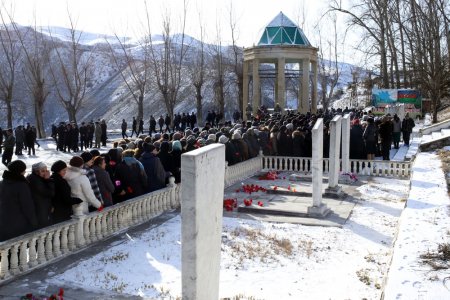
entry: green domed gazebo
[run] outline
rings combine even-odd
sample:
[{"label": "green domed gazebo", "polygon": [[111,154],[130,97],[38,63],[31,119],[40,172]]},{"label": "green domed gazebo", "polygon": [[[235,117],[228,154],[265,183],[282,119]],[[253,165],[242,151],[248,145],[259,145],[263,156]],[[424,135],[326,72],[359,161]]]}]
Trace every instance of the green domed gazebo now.
[{"label": "green domed gazebo", "polygon": [[[286,63],[298,63],[301,75],[299,84],[301,88],[298,98],[298,112],[305,113],[309,111],[316,112],[317,108],[317,89],[318,49],[312,46],[302,30],[284,14],[280,12],[264,29],[257,46],[244,49],[243,78],[243,107],[246,107],[249,102],[249,83],[251,78],[252,84],[252,106],[255,114],[261,103],[261,97],[260,74],[259,66],[263,63],[275,64],[276,76],[276,97],[275,102],[278,102],[282,108],[286,108],[286,94],[285,67]],[[252,66],[251,71],[248,67]]]}]

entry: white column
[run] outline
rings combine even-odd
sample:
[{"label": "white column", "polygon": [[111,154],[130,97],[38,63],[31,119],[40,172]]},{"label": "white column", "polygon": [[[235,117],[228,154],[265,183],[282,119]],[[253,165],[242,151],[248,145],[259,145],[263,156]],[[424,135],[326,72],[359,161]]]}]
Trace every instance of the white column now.
[{"label": "white column", "polygon": [[214,144],[183,154],[181,158],[182,182],[181,186],[182,252],[182,300],[210,300],[219,298],[219,284],[221,241],[223,206],[225,163],[225,146],[220,144]]},{"label": "white column", "polygon": [[341,123],[342,119],[341,116],[335,116],[330,123],[330,139],[329,158],[330,166],[328,184],[328,189],[335,189],[338,187],[338,183],[340,167],[340,153],[341,131]]},{"label": "white column", "polygon": [[259,59],[254,58],[253,63],[252,69],[253,85],[253,97],[252,102],[253,114],[256,115],[258,109],[261,104],[260,89],[259,65]]},{"label": "white column", "polygon": [[245,110],[249,102],[249,95],[248,86],[249,82],[248,73],[248,61],[244,61],[243,64],[243,96],[242,111],[243,119],[246,120],[246,115]]},{"label": "white column", "polygon": [[322,203],[322,191],[323,169],[323,119],[319,118],[316,122],[312,130],[312,179],[313,189],[312,193],[313,199],[313,205],[307,208],[308,214],[314,216],[325,216],[329,211],[325,204]]},{"label": "white column", "polygon": [[342,127],[342,171],[345,172],[350,172],[350,153],[349,155],[350,147],[350,116],[351,115],[347,114],[343,116]]},{"label": "white column", "polygon": [[277,88],[277,92],[275,104],[276,106],[276,103],[279,103],[281,107],[283,112],[287,105],[286,103],[285,94],[285,59],[284,57],[282,58],[278,58],[277,65],[277,85],[276,83]]},{"label": "white column", "polygon": [[317,107],[318,89],[318,85],[317,87],[318,79],[318,63],[317,61],[313,61],[312,64],[313,75],[312,90],[311,107],[311,111],[312,113],[316,113],[317,111]]},{"label": "white column", "polygon": [[303,59],[302,64],[302,72],[301,93],[301,105],[299,109],[300,112],[304,114],[308,112],[309,110],[309,93],[310,95],[309,86],[310,65],[310,60],[308,59]]}]

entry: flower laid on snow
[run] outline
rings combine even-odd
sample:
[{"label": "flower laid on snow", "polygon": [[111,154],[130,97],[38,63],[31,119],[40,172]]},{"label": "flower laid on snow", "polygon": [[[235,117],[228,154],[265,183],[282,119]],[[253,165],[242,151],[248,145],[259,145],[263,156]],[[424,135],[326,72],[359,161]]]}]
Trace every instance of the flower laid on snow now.
[{"label": "flower laid on snow", "polygon": [[291,190],[291,186],[288,186],[288,188],[286,188],[290,191]]},{"label": "flower laid on snow", "polygon": [[244,202],[245,206],[251,206],[252,204],[252,199],[244,199]]},{"label": "flower laid on snow", "polygon": [[258,206],[263,207],[263,205],[264,205],[262,201],[258,201],[257,205],[258,203]]},{"label": "flower laid on snow", "polygon": [[250,184],[252,185],[247,184],[242,186],[242,190],[237,190],[236,192],[242,191],[243,192],[250,194],[255,193],[260,191],[264,192],[268,191],[266,189],[258,185]]},{"label": "flower laid on snow", "polygon": [[229,198],[223,201],[223,207],[224,207],[226,211],[233,211],[233,209],[237,207],[237,199]]},{"label": "flower laid on snow", "polygon": [[349,172],[344,172],[346,173],[341,173],[342,176],[348,176],[351,181],[354,182],[358,181],[357,176],[356,178],[356,174]]},{"label": "flower laid on snow", "polygon": [[63,300],[64,292],[63,288],[60,288],[58,294],[54,294],[48,297],[36,296],[35,296],[31,293],[29,293],[19,299],[24,300]]},{"label": "flower laid on snow", "polygon": [[258,180],[274,180],[278,179],[278,172],[276,171],[270,171],[268,172],[263,175],[259,176]]},{"label": "flower laid on snow", "polygon": [[273,189],[275,191],[279,188],[276,186],[274,186]]}]

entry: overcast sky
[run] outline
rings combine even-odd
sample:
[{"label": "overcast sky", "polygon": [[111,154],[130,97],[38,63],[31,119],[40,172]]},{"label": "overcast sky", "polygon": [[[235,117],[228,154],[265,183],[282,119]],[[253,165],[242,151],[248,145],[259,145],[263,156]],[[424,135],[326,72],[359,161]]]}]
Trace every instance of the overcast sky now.
[{"label": "overcast sky", "polygon": [[[231,40],[229,20],[230,6],[234,14],[238,29],[238,45],[248,47],[258,42],[263,28],[281,11],[302,28],[308,38],[314,46],[318,46],[319,41],[317,31],[317,25],[321,15],[326,11],[329,0],[188,0],[186,33],[198,39],[200,21],[205,25],[207,42],[215,42],[219,28],[222,44],[228,44]],[[88,32],[109,34],[116,33],[123,36],[130,36],[135,37],[141,34],[142,23],[146,22],[144,0],[7,0],[13,8],[14,20],[21,25],[33,24],[35,18],[38,26],[56,26],[69,27],[68,10],[77,23],[77,29]],[[169,14],[175,31],[179,31],[183,0],[147,0],[153,35],[161,33],[162,23],[162,16]],[[352,55],[350,48],[342,51],[341,60],[349,61]],[[327,18],[322,18],[320,24],[323,33],[330,33],[327,23]],[[341,19],[340,28],[345,29]]]}]

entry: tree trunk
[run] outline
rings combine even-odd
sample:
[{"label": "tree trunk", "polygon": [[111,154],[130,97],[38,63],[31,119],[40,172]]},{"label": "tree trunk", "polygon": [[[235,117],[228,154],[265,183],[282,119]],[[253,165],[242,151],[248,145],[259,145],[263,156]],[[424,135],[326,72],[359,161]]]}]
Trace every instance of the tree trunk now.
[{"label": "tree trunk", "polygon": [[143,121],[144,107],[144,100],[143,102],[144,98],[142,94],[140,97],[139,95],[138,104],[138,116],[137,120],[141,120],[142,119]]},{"label": "tree trunk", "polygon": [[202,101],[203,97],[201,93],[201,88],[200,86],[196,86],[195,88],[196,92],[196,103],[197,113],[197,117],[198,127],[203,126],[203,124]]},{"label": "tree trunk", "polygon": [[42,101],[35,101],[35,114],[36,124],[37,134],[39,138],[45,138],[46,136],[44,125],[43,116],[43,106],[44,102]]},{"label": "tree trunk", "polygon": [[7,122],[8,128],[13,128],[12,115],[12,108],[11,101],[6,101],[7,109]]},{"label": "tree trunk", "polygon": [[74,107],[73,106],[70,106],[66,107],[66,110],[68,114],[69,120],[69,122],[73,122],[77,123],[76,116],[76,111]]}]

